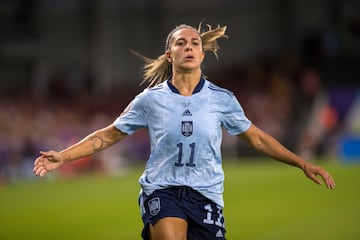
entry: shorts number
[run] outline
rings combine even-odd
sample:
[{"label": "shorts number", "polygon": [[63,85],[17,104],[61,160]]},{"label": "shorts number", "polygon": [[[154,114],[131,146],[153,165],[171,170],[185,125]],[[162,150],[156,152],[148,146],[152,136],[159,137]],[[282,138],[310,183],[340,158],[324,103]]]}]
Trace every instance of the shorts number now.
[{"label": "shorts number", "polygon": [[220,227],[224,227],[224,224],[222,222],[223,217],[222,208],[218,206],[216,206],[217,208],[217,212],[216,212],[218,216],[216,220],[216,221],[212,219],[213,213],[213,209],[211,204],[208,204],[204,206],[204,208],[207,212],[207,215],[205,219],[203,219],[203,223],[208,224],[214,224]]},{"label": "shorts number", "polygon": [[[178,155],[178,159],[175,163],[175,166],[180,167],[184,166],[184,164],[182,161],[183,155],[183,143],[178,143],[177,146],[179,150]],[[191,149],[189,161],[185,164],[188,167],[195,167],[194,159],[195,143],[188,144]]]}]

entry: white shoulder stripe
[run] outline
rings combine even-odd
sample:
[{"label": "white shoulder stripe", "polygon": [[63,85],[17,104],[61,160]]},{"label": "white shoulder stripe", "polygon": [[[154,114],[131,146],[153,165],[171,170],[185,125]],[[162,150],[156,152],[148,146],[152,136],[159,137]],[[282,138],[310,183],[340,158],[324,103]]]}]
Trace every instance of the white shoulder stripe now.
[{"label": "white shoulder stripe", "polygon": [[210,90],[223,92],[231,96],[235,95],[233,93],[233,92],[230,91],[226,89],[219,87],[218,86],[211,83],[210,83],[208,87]]}]

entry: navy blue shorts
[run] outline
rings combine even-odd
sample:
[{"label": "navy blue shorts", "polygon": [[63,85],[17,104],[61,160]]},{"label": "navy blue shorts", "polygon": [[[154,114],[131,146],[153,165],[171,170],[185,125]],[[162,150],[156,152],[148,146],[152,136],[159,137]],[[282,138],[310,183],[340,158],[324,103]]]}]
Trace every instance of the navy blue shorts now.
[{"label": "navy blue shorts", "polygon": [[139,198],[139,202],[144,228],[142,232],[142,236],[144,240],[149,239],[149,224],[155,225],[158,220],[167,217],[176,217],[181,218],[187,221],[188,225],[187,240],[224,240],[226,231],[224,222],[223,209],[212,201],[202,195],[198,192],[189,187],[173,187],[154,191],[151,195],[147,196],[143,193]]}]

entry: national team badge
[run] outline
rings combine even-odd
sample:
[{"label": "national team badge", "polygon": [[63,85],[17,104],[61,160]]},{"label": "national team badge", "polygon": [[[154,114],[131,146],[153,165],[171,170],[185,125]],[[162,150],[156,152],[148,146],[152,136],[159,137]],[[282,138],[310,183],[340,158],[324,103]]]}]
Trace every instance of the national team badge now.
[{"label": "national team badge", "polygon": [[161,208],[160,205],[160,201],[159,197],[155,197],[157,198],[154,198],[150,200],[149,199],[148,205],[150,214],[153,216],[158,214]]},{"label": "national team badge", "polygon": [[181,131],[184,136],[188,137],[192,135],[193,131],[193,122],[191,121],[182,121],[181,124]]}]

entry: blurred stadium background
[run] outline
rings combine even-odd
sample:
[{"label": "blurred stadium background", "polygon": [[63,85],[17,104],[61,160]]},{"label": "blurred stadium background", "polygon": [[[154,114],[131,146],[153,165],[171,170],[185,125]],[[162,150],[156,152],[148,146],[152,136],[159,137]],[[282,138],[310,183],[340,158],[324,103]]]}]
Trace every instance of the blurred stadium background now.
[{"label": "blurred stadium background", "polygon": [[[5,183],[24,178],[32,178],[31,168],[32,162],[40,149],[61,149],[78,140],[92,131],[109,124],[144,86],[139,86],[141,79],[141,62],[130,54],[129,49],[135,49],[147,56],[155,58],[163,52],[164,42],[168,32],[181,22],[196,26],[201,22],[213,25],[228,25],[229,40],[221,40],[220,60],[209,54],[204,64],[204,71],[211,81],[234,91],[247,113],[254,123],[277,138],[287,146],[310,160],[322,156],[335,158],[341,161],[351,161],[359,157],[360,117],[360,2],[355,0],[283,1],[279,0],[201,1],[147,1],[143,0],[127,1],[108,1],[2,0],[0,4],[1,31],[0,50],[0,147],[1,161],[0,182]],[[91,159],[86,159],[67,169],[63,169],[64,174],[71,174],[77,171],[108,171],[113,173],[130,159],[143,162],[148,153],[148,144],[145,133],[141,132],[118,146]],[[251,150],[244,148],[238,140],[224,136],[224,155],[234,157],[254,154]]]},{"label": "blurred stadium background", "polygon": [[[39,183],[32,173],[32,164],[40,150],[61,149],[82,138],[92,131],[108,125],[145,86],[139,86],[141,79],[141,61],[132,56],[129,49],[134,49],[146,56],[154,58],[163,53],[166,36],[175,26],[184,23],[196,26],[200,23],[215,25],[227,25],[229,39],[220,40],[219,60],[209,54],[205,60],[203,70],[210,80],[233,91],[241,102],[249,118],[260,127],[277,138],[290,149],[312,161],[322,160],[323,164],[349,165],[355,168],[360,160],[360,0],[225,0],[181,0],[120,0],[0,0],[0,196],[20,185]],[[66,179],[86,174],[101,176],[119,176],[136,165],[143,165],[149,151],[148,142],[145,131],[141,131],[123,142],[93,157],[80,160],[70,164],[53,174],[49,179]],[[260,157],[236,139],[225,134],[223,144],[224,156],[227,161],[241,162]],[[354,219],[360,221],[358,213]],[[356,180],[353,187],[358,188]]]}]

